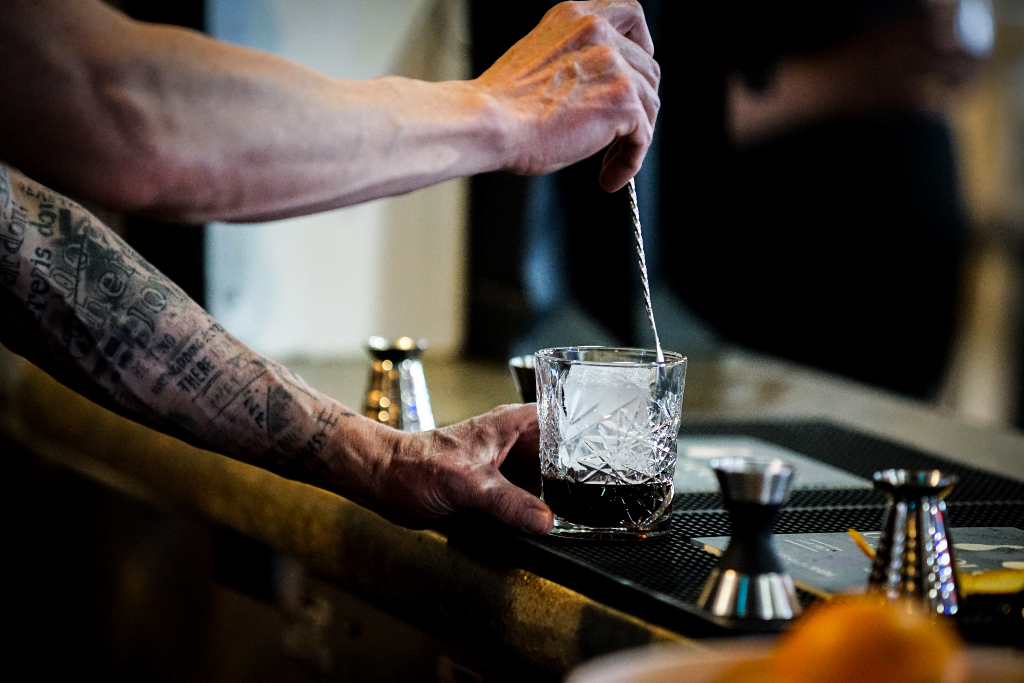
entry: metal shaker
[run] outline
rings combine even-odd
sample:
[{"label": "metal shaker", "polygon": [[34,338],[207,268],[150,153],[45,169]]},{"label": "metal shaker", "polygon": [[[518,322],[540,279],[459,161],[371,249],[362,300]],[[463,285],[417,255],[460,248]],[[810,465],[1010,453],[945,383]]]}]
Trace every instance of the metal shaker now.
[{"label": "metal shaker", "polygon": [[426,431],[436,428],[422,365],[418,358],[427,345],[424,340],[416,341],[409,337],[404,337],[391,341],[375,335],[368,340],[368,350],[372,361],[363,413],[367,417],[404,431]]},{"label": "metal shaker", "polygon": [[719,482],[724,504],[729,514],[732,530],[730,541],[708,578],[697,602],[698,606],[716,616],[741,620],[781,623],[800,614],[801,609],[792,578],[785,569],[775,549],[772,538],[772,530],[777,512],[787,499],[794,469],[780,459],[724,457],[712,459],[709,463]]},{"label": "metal shaker", "polygon": [[884,592],[890,600],[905,596],[920,602],[933,613],[952,615],[957,613],[961,597],[959,577],[943,499],[955,484],[956,478],[936,470],[913,472],[891,469],[874,473],[874,486],[890,495],[890,504],[885,514],[869,580],[869,590]]}]

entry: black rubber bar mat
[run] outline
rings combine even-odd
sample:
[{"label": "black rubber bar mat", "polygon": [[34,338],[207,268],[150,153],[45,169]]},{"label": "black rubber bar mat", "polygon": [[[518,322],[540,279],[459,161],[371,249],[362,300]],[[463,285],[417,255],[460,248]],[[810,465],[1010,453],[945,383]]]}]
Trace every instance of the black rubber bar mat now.
[{"label": "black rubber bar mat", "polygon": [[[591,541],[557,538],[503,537],[501,554],[520,566],[636,616],[694,637],[733,635],[777,628],[729,622],[706,614],[694,604],[717,558],[692,545],[691,538],[730,535],[729,519],[716,493],[679,494],[673,501],[672,530],[666,537],[640,542]],[[681,430],[681,436],[746,436],[772,443],[870,480],[875,471],[889,468],[938,469],[958,475],[959,481],[946,500],[952,527],[994,526],[1024,528],[1024,483],[944,459],[937,456],[826,422],[690,423]],[[778,516],[775,533],[845,532],[850,526],[862,531],[878,531],[887,502],[885,496],[871,489],[796,490]],[[967,639],[984,642],[1005,642],[1008,633],[1019,633],[1023,623],[1024,596],[973,596],[965,600],[957,620]],[[807,606],[818,598],[799,590],[802,603]]]}]

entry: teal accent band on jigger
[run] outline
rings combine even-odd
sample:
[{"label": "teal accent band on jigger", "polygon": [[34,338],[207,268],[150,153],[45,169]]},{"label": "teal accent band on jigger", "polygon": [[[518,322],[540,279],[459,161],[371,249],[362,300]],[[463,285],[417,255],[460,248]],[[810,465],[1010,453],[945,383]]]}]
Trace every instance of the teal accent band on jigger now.
[{"label": "teal accent band on jigger", "polygon": [[908,597],[922,603],[935,614],[956,615],[962,595],[944,499],[956,482],[956,478],[936,470],[913,472],[892,469],[874,473],[874,487],[888,493],[890,504],[883,518],[880,536],[868,583],[871,590],[884,593],[890,599]]},{"label": "teal accent band on jigger", "polygon": [[787,499],[794,469],[780,459],[725,457],[710,460],[710,465],[718,479],[723,500],[732,525],[732,534],[728,545],[706,581],[696,605],[718,617],[769,622],[789,620],[800,614],[801,610],[792,579],[784,567],[774,547],[771,533],[777,512]]}]

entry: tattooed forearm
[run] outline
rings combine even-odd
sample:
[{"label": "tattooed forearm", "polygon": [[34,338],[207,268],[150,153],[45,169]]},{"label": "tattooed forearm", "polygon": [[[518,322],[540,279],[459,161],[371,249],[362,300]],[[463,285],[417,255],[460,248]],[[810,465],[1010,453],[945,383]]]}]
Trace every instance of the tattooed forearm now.
[{"label": "tattooed forearm", "polygon": [[1,341],[50,372],[67,385],[124,414],[202,446],[259,463],[297,478],[314,479],[323,468],[323,449],[339,427],[339,420],[355,417],[342,406],[312,389],[290,371],[246,348],[107,227],[74,202],[31,181],[14,170],[0,165],[0,288]]},{"label": "tattooed forearm", "polygon": [[536,459],[537,411],[529,406],[506,407],[448,428],[415,434],[402,433],[360,416],[315,391],[287,368],[260,356],[235,339],[178,288],[98,220],[74,202],[43,187],[0,162],[0,342],[34,362],[69,387],[122,414],[193,443],[341,493],[396,521],[418,525],[463,508],[487,511],[508,524],[533,533],[546,533],[554,520],[549,509],[535,497],[506,480],[497,469],[512,447],[523,444],[525,457]]}]

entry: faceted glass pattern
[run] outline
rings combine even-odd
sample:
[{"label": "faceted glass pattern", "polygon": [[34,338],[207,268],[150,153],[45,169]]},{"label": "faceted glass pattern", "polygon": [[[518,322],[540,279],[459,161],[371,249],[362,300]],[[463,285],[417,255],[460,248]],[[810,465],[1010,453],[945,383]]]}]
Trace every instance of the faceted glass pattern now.
[{"label": "faceted glass pattern", "polygon": [[573,347],[540,351],[536,357],[541,447],[540,457],[542,476],[590,484],[651,484],[672,482],[685,376],[685,358],[677,354],[666,354],[666,364],[657,365],[654,351],[595,347]]}]

